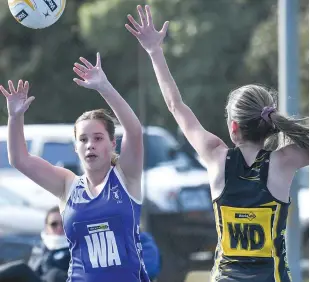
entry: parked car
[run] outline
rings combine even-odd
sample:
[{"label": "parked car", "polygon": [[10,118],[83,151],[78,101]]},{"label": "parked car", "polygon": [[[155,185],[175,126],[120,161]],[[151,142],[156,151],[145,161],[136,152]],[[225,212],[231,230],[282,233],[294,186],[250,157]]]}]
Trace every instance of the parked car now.
[{"label": "parked car", "polygon": [[4,187],[0,187],[0,235],[6,233],[14,233],[18,232],[32,234],[41,232],[44,226],[45,213],[41,211],[35,209],[30,206],[29,203],[20,196]]},{"label": "parked car", "polygon": [[[217,239],[207,170],[199,162],[196,158],[182,149],[174,137],[165,129],[153,126],[143,127],[144,134],[145,158],[142,179],[143,194],[142,229],[150,231],[153,235],[162,252],[163,266],[159,281],[183,281],[188,271],[209,268],[213,263],[213,253],[216,247]],[[31,154],[40,156],[55,165],[66,166],[78,173],[81,169],[79,161],[74,150],[73,125],[56,124],[58,125],[25,125],[24,131],[28,149]],[[7,159],[6,144],[6,127],[0,127],[0,176],[0,182],[21,195],[34,207],[46,210],[57,203],[57,199],[17,171],[9,166]],[[116,152],[120,151],[123,128],[117,125],[116,130],[117,147]]]},{"label": "parked car", "polygon": [[0,260],[0,264],[17,260],[28,260],[32,248],[40,239],[40,233],[44,226],[45,213],[37,210],[31,207],[28,202],[18,195],[4,187],[0,187]]},{"label": "parked car", "polygon": [[[36,155],[41,157],[55,165],[63,166],[65,164],[71,165],[72,164],[76,165],[78,162],[78,157],[74,151],[73,134],[73,125],[58,124],[56,125],[25,125],[24,131],[27,147],[30,154]],[[42,188],[26,177],[16,169],[11,167],[8,161],[7,152],[7,126],[0,126],[0,185],[6,187],[22,197],[32,206],[45,211],[58,204],[58,199],[50,193]]]},{"label": "parked car", "polygon": [[28,262],[31,252],[33,247],[39,244],[41,238],[39,233],[33,233],[13,232],[15,233],[1,234],[0,237],[0,265],[5,263],[14,261],[21,260],[25,262]]}]

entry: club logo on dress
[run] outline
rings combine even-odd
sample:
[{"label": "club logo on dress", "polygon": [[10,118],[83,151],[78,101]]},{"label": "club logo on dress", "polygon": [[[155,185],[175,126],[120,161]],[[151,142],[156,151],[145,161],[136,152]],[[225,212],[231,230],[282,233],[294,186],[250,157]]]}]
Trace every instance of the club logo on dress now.
[{"label": "club logo on dress", "polygon": [[119,191],[118,185],[113,186],[111,188],[112,198],[118,203],[122,203],[122,195],[120,189]]}]

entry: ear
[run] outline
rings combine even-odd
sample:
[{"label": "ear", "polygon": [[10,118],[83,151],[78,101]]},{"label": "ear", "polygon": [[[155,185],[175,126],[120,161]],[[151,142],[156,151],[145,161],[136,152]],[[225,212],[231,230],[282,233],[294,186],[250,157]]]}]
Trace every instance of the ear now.
[{"label": "ear", "polygon": [[239,128],[239,126],[237,122],[235,121],[231,121],[231,127],[232,133],[236,134]]},{"label": "ear", "polygon": [[113,151],[115,151],[116,145],[116,139],[115,136],[112,142]]},{"label": "ear", "polygon": [[77,149],[76,142],[74,144],[74,150],[77,154]]}]

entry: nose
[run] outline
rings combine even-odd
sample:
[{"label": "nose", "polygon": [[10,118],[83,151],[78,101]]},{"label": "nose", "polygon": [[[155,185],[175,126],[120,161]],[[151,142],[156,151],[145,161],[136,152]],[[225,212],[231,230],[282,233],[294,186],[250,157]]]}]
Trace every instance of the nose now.
[{"label": "nose", "polygon": [[87,149],[89,150],[90,149],[94,149],[95,148],[93,142],[91,141],[90,140],[87,144]]},{"label": "nose", "polygon": [[64,234],[63,226],[62,225],[58,225],[57,230],[56,228],[56,233],[59,235]]}]

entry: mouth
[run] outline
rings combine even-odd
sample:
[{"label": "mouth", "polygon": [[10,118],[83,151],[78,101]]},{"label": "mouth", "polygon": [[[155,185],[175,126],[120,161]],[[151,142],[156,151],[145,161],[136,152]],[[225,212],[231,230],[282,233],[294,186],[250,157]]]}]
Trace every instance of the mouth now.
[{"label": "mouth", "polygon": [[87,154],[85,158],[86,158],[87,161],[92,161],[96,160],[98,156],[95,154],[89,153],[91,154]]}]

